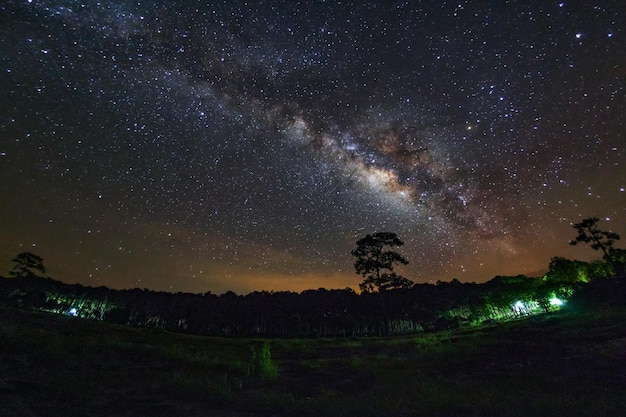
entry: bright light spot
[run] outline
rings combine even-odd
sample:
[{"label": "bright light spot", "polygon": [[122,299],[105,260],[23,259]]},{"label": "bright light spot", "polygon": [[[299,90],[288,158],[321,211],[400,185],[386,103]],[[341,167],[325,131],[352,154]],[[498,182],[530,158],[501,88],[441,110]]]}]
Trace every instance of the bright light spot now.
[{"label": "bright light spot", "polygon": [[521,301],[517,301],[515,304],[516,307],[519,308],[523,308],[524,306],[524,305]]},{"label": "bright light spot", "polygon": [[555,306],[561,306],[565,303],[563,301],[556,297],[554,297],[550,299],[550,305]]},{"label": "bright light spot", "polygon": [[578,33],[575,35],[577,39],[580,39],[582,37],[582,33]]},{"label": "bright light spot", "polygon": [[71,308],[68,312],[69,315],[76,316],[78,315],[78,312],[76,308]]}]

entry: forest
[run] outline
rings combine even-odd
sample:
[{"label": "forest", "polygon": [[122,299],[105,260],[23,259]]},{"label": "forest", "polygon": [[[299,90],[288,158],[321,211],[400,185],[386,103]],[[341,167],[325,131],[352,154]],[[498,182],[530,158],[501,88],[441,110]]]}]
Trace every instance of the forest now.
[{"label": "forest", "polygon": [[587,243],[604,254],[602,260],[587,262],[553,257],[543,277],[513,276],[497,276],[485,283],[462,283],[455,279],[449,282],[439,281],[435,284],[415,283],[394,273],[393,266],[408,262],[392,248],[403,245],[394,233],[385,232],[368,235],[357,242],[357,247],[352,253],[355,257],[355,271],[364,277],[360,294],[352,289],[311,289],[299,293],[284,291],[256,291],[243,296],[230,292],[218,295],[207,292],[202,294],[158,292],[147,289],[116,290],[105,287],[88,287],[77,284],[67,284],[39,274],[45,272],[42,258],[29,252],[21,253],[13,260],[16,264],[8,277],[0,277],[0,305],[24,309],[33,309],[89,319],[140,327],[160,328],[170,331],[200,335],[292,338],[389,336],[474,326],[554,311],[571,301],[601,299],[605,302],[624,303],[626,250],[613,248],[614,241],[620,239],[617,234],[597,229],[598,218],[591,218],[575,225],[579,236],[569,244]]}]

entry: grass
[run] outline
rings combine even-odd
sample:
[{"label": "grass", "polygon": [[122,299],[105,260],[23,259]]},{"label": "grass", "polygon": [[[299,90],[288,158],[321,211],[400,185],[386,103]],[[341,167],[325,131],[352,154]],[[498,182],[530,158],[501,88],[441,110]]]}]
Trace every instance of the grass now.
[{"label": "grass", "polygon": [[579,416],[626,416],[626,310],[618,309],[581,313],[559,313],[488,327],[393,338],[303,339],[236,339],[201,337],[120,326],[34,312],[0,309],[0,414],[13,417],[48,416],[280,416],[501,416],[558,415]]}]

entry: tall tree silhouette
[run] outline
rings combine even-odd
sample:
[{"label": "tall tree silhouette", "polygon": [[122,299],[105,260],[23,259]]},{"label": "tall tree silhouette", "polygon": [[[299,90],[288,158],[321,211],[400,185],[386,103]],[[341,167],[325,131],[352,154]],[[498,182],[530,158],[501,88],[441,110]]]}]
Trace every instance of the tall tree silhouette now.
[{"label": "tall tree silhouette", "polygon": [[387,232],[379,232],[372,235],[367,235],[356,242],[357,248],[351,251],[351,254],[356,257],[355,266],[356,273],[361,274],[365,279],[359,286],[362,291],[367,292],[382,292],[386,290],[400,288],[408,288],[412,286],[413,282],[395,273],[393,269],[396,264],[400,264],[405,265],[409,263],[401,254],[391,250],[384,250],[385,247],[398,247],[404,244],[395,233]]},{"label": "tall tree silhouette", "polygon": [[38,271],[45,274],[45,268],[43,265],[43,259],[37,255],[29,252],[24,252],[17,255],[12,261],[17,263],[9,273],[11,276],[18,277],[25,277],[34,276],[37,274],[33,271]]},{"label": "tall tree silhouette", "polygon": [[618,267],[613,259],[612,253],[614,250],[613,245],[615,241],[620,239],[620,236],[614,232],[600,230],[597,225],[599,221],[599,217],[592,217],[590,218],[585,218],[579,223],[574,224],[573,227],[577,230],[578,234],[576,238],[568,243],[571,245],[576,245],[579,243],[590,243],[590,247],[595,250],[600,250],[604,253],[603,258],[611,264],[617,273]]}]

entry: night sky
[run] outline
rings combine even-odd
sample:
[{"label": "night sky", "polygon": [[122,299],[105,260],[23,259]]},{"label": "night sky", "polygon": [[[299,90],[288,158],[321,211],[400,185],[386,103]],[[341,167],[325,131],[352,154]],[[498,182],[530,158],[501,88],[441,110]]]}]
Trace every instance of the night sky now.
[{"label": "night sky", "polygon": [[93,286],[215,293],[357,287],[362,278],[354,272],[351,252],[356,240],[371,232],[392,231],[406,243],[399,250],[411,263],[397,271],[417,282],[451,281],[483,282],[497,275],[542,274],[553,256],[586,260],[600,258],[590,247],[567,245],[577,235],[571,225],[586,217],[599,216],[601,228],[626,235],[626,3],[622,1],[298,1],[20,1],[3,1],[0,7],[0,274],[8,275],[14,255],[28,250],[42,257],[51,278]]}]

